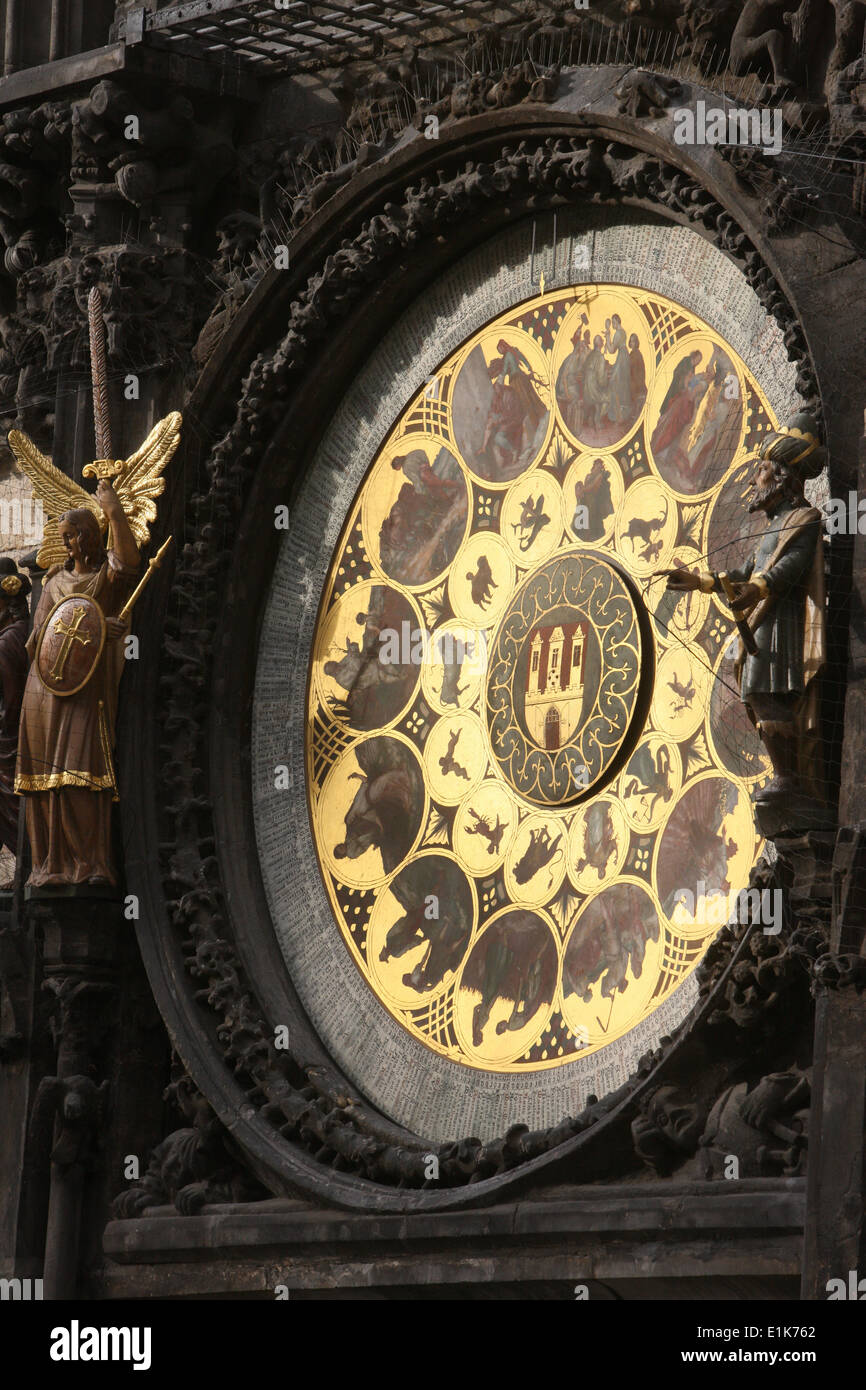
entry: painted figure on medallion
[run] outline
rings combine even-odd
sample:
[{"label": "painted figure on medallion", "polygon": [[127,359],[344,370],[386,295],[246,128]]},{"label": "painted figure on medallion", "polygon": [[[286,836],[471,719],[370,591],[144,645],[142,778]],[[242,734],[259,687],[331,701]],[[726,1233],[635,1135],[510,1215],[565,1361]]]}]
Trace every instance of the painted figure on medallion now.
[{"label": "painted figure on medallion", "polygon": [[585,889],[597,888],[606,882],[613,882],[627,851],[630,837],[621,807],[609,797],[590,801],[581,817],[576,817],[572,826],[569,851],[570,859],[570,877],[577,887]]},{"label": "painted figure on medallion", "polygon": [[687,348],[674,367],[669,386],[661,402],[649,442],[659,471],[677,492],[694,493],[703,490],[729,466],[738,444],[742,416],[739,379],[728,354],[714,342],[699,337],[695,345]]},{"label": "painted figure on medallion", "polygon": [[[407,745],[393,738],[375,736],[358,745],[355,754],[359,771],[348,772],[342,798],[335,788],[334,823],[337,840],[332,852],[336,860],[357,860],[372,850],[377,852],[386,874],[396,868],[408,852],[417,835],[424,806],[423,786],[416,759]],[[343,811],[339,802],[345,803],[354,781],[360,783]],[[336,825],[342,820],[342,839]]]},{"label": "painted figure on medallion", "polygon": [[575,485],[575,510],[572,526],[578,538],[596,542],[604,536],[607,518],[613,514],[614,507],[611,489],[611,471],[602,458],[597,457],[593,461],[586,478]]},{"label": "painted figure on medallion", "polygon": [[424,584],[443,571],[454,556],[463,537],[468,509],[466,486],[456,461],[446,448],[437,449],[432,464],[423,448],[414,448],[404,455],[396,455],[391,462],[391,468],[405,479],[392,506],[381,523],[379,534],[379,554],[384,571],[393,579],[411,586]]},{"label": "painted figure on medallion", "polygon": [[453,414],[455,437],[466,464],[480,478],[495,484],[513,481],[532,465],[544,443],[550,418],[546,369],[531,338],[523,334],[510,333],[506,335],[487,335],[471,349],[459,371],[454,391]]},{"label": "painted figure on medallion", "polygon": [[[694,874],[694,884],[703,888],[702,896],[718,893],[728,893],[732,886],[731,868],[742,845],[750,848],[755,837],[746,814],[739,815],[740,793],[736,783],[711,776],[687,788],[672,812],[660,839],[657,878],[659,897],[664,911],[670,918],[676,908],[679,889],[683,888],[682,863],[689,863]],[[695,912],[699,921],[701,905],[698,901]]]},{"label": "painted figure on medallion", "polygon": [[584,1004],[593,1000],[592,986],[599,981],[601,999],[612,999],[615,994],[626,991],[629,971],[634,979],[641,976],[647,942],[658,940],[659,922],[651,899],[635,884],[618,884],[594,898],[575,924],[564,954],[562,976],[564,998],[574,994]]},{"label": "painted figure on medallion", "polygon": [[673,800],[677,789],[674,774],[673,760],[670,747],[663,739],[641,744],[629,762],[622,779],[622,797],[627,811],[638,825],[652,826]]},{"label": "painted figure on medallion", "polygon": [[364,607],[358,612],[358,601],[343,603],[334,618],[333,658],[324,664],[322,677],[327,678],[326,699],[335,717],[360,730],[370,731],[386,726],[406,703],[417,681],[417,668],[405,657],[416,649],[423,632],[409,600],[390,586],[372,584],[364,594]]},{"label": "painted figure on medallion", "polygon": [[534,912],[515,910],[506,913],[490,924],[471,952],[462,974],[460,995],[468,995],[467,1022],[470,1026],[472,1047],[482,1055],[514,1051],[514,1045],[508,1042],[508,1034],[520,1034],[537,1022],[540,1011],[549,1009],[555,990],[558,964],[556,948],[548,926]]},{"label": "painted figure on medallion", "polygon": [[[389,883],[388,892],[398,904],[400,913],[385,932],[384,941],[376,934],[371,941],[374,974],[382,981],[386,974],[383,968],[393,963],[403,991],[408,992],[408,1001],[402,997],[398,1002],[421,1002],[423,996],[436,990],[458,969],[470,940],[474,917],[473,897],[467,878],[453,861],[439,853],[420,857],[402,868]],[[395,982],[388,978],[384,986],[396,994]]]},{"label": "painted figure on medallion", "polygon": [[535,388],[538,378],[527,360],[517,347],[501,339],[497,346],[502,356],[490,362],[488,369],[493,382],[492,398],[489,406],[482,445],[478,456],[486,459],[490,470],[485,476],[505,479],[524,466],[537,450],[539,430],[546,426],[547,412]]},{"label": "painted figure on medallion", "polygon": [[[615,298],[607,296],[581,310],[575,331],[570,334],[572,349],[561,363],[556,380],[557,401],[562,418],[571,435],[592,447],[605,448],[619,439],[635,424],[645,403],[647,392],[646,366],[639,336],[634,330],[627,332],[622,316],[629,311]],[[604,318],[601,332],[602,313],[610,306],[613,311]]]}]

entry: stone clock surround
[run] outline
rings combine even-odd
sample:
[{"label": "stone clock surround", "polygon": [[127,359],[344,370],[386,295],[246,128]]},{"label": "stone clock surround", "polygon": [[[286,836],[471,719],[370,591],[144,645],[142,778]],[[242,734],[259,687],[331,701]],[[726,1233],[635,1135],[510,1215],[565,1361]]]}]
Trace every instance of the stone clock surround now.
[{"label": "stone clock surround", "polygon": [[[781,323],[802,391],[817,403],[817,386],[804,340],[815,315],[806,295],[801,325],[784,294],[788,284],[805,294],[800,262],[782,246],[769,246],[759,230],[759,208],[734,194],[731,175],[713,150],[686,159],[665,138],[613,114],[581,122],[540,109],[516,118],[509,112],[468,119],[447,132],[437,146],[400,150],[353,182],[302,230],[293,246],[292,274],[265,278],[204,372],[189,407],[188,468],[170,483],[168,526],[179,529],[188,507],[199,539],[179,560],[175,577],[184,645],[127,677],[158,712],[152,732],[124,744],[130,776],[162,762],[165,770],[159,806],[127,827],[129,883],[142,894],[140,946],[161,1009],[182,1060],[272,1191],[316,1193],[352,1206],[392,1209],[452,1207],[487,1200],[542,1170],[592,1176],[602,1140],[607,1174],[621,1143],[628,1162],[628,1117],[647,1087],[688,1051],[694,1026],[666,1053],[647,1058],[627,1089],[590,1124],[562,1124],[527,1147],[506,1137],[478,1150],[454,1147],[447,1187],[425,1192],[391,1191],[388,1184],[422,1185],[424,1141],[370,1109],[328,1057],[295,994],[274,937],[259,930],[266,912],[258,866],[250,859],[249,772],[238,744],[249,714],[247,675],[257,637],[249,602],[260,595],[276,541],[256,520],[286,500],[309,455],[307,443],[333,408],[333,382],[349,384],[372,334],[407,300],[407,285],[421,291],[460,248],[479,244],[503,221],[549,197],[552,186],[586,206],[587,195],[620,210],[632,198],[666,230],[695,222],[729,251]],[[402,231],[401,198],[422,169],[432,173],[436,194]],[[613,140],[613,177],[579,162],[595,130]],[[308,351],[319,352],[328,323],[344,329],[326,369],[302,378]],[[273,1020],[291,1020],[291,1056],[273,1056]],[[851,411],[834,414],[834,436],[843,450],[859,426]],[[211,721],[202,724],[201,684],[188,652],[206,674]],[[570,77],[569,105],[578,110],[584,74]],[[389,198],[398,213],[396,224],[377,216]],[[423,255],[410,254],[418,235],[410,227],[421,219]],[[208,466],[204,484],[194,482],[195,457]],[[474,175],[466,153],[492,161]],[[596,87],[605,74],[594,69],[585,80]],[[550,179],[553,159],[565,173]],[[250,496],[244,517],[236,499]],[[264,354],[245,380],[257,352]]]}]

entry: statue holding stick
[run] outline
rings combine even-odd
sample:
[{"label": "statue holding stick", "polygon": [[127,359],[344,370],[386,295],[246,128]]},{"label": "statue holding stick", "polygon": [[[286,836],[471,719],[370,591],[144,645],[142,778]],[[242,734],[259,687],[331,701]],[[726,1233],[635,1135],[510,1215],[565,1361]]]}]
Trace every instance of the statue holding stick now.
[{"label": "statue holding stick", "polygon": [[23,698],[14,789],[26,798],[26,822],[32,857],[31,886],[39,888],[117,884],[111,849],[111,803],[119,797],[113,761],[118,688],[124,665],[123,638],[130,609],[165,548],[151,561],[143,582],[136,587],[141,547],[149,538],[149,524],[156,516],[155,498],[164,490],[163,471],[178,445],[181,417],[175,412],[157,424],[138,451],[126,462],[112,460],[108,416],[104,332],[98,291],[92,290],[89,302],[97,459],[82,472],[99,480],[93,496],[57,469],[23,433],[9,432],[9,443],[48,516],[37,562],[48,570],[26,647],[31,663]]},{"label": "statue holding stick", "polygon": [[820,777],[818,731],[818,675],[826,660],[824,597],[824,563],[821,513],[805,501],[804,482],[819,475],[826,459],[813,417],[801,411],[763,440],[755,459],[750,512],[763,511],[768,522],[755,553],[742,568],[725,573],[696,573],[683,568],[662,571],[670,591],[698,590],[725,594],[735,615],[741,639],[736,667],[741,697],[772,761],[773,779],[755,797],[756,803],[786,803],[796,809],[796,802],[825,800]]}]

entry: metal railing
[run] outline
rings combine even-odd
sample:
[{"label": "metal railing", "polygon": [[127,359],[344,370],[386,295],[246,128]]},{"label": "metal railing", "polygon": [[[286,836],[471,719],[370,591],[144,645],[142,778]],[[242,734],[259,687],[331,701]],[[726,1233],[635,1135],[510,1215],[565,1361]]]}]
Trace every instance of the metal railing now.
[{"label": "metal railing", "polygon": [[487,23],[531,20],[538,7],[526,0],[400,0],[397,4],[382,0],[324,0],[323,4],[306,0],[189,0],[153,11],[142,7],[127,13],[121,30],[128,45],[153,38],[191,56],[223,60],[230,55],[247,67],[264,74],[330,66],[401,50],[408,45],[445,43],[466,37]]}]

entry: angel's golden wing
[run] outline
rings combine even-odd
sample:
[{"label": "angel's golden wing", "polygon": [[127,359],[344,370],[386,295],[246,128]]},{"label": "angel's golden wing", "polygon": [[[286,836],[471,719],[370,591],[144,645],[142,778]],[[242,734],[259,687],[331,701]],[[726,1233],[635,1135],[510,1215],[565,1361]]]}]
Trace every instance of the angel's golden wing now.
[{"label": "angel's golden wing", "polygon": [[45,570],[53,564],[66,562],[67,553],[60,538],[58,519],[64,512],[77,508],[86,508],[93,512],[103,530],[108,523],[96,499],[55,466],[24,433],[13,430],[8,433],[8,443],[21,468],[32,484],[34,495],[44,509],[45,521],[42,541],[37,556],[37,563]]},{"label": "angel's golden wing", "polygon": [[136,541],[140,548],[149,541],[149,524],[157,517],[155,499],[161,495],[165,486],[163,472],[179,444],[182,419],[180,412],[172,412],[156,425],[136,452],[127,460],[123,469],[112,481]]}]

